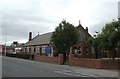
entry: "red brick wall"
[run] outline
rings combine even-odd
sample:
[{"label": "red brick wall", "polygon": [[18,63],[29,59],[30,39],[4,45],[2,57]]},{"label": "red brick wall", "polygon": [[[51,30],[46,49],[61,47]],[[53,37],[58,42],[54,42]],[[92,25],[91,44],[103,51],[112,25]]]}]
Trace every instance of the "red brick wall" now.
[{"label": "red brick wall", "polygon": [[39,55],[36,54],[34,57],[35,62],[36,61],[39,61],[51,63],[59,64],[63,64],[63,55],[61,54],[57,57],[51,57]]},{"label": "red brick wall", "polygon": [[117,53],[117,57],[120,58],[120,48],[116,48]]},{"label": "red brick wall", "polygon": [[114,69],[118,69],[119,66],[120,69],[120,64],[118,65],[118,62],[120,62],[120,59],[119,61],[117,60],[107,60],[95,59],[81,58],[75,58],[74,55],[70,55],[69,58],[69,65],[79,66],[93,68],[97,68],[104,69],[102,68]]},{"label": "red brick wall", "polygon": [[101,68],[106,69],[119,69],[120,71],[120,60],[100,60],[101,62]]}]

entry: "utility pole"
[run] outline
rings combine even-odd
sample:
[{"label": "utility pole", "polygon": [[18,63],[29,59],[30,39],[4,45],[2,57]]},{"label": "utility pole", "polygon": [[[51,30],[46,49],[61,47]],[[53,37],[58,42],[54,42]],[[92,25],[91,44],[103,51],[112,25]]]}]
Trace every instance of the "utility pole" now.
[{"label": "utility pole", "polygon": [[5,57],[6,55],[6,35],[5,37]]},{"label": "utility pole", "polygon": [[5,54],[4,54],[6,57],[6,43],[5,46]]},{"label": "utility pole", "polygon": [[6,45],[7,33],[6,34],[7,31],[5,27],[5,54],[4,54],[6,57]]}]

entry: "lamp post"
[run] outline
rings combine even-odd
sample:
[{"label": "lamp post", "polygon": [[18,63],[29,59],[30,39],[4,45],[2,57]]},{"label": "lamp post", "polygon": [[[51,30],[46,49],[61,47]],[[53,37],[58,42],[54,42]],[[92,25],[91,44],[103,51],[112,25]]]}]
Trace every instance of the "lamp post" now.
[{"label": "lamp post", "polygon": [[6,56],[6,42],[5,45],[5,51],[4,55]]},{"label": "lamp post", "polygon": [[7,35],[5,30],[5,57],[6,55],[6,37],[7,39],[6,35]]}]

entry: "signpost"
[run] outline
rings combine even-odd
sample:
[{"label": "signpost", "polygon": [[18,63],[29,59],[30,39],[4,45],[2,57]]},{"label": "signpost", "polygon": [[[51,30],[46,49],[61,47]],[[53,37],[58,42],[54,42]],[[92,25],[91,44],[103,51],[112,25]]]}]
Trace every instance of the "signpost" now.
[{"label": "signpost", "polygon": [[45,50],[45,54],[47,55],[51,55],[51,47],[46,47]]}]

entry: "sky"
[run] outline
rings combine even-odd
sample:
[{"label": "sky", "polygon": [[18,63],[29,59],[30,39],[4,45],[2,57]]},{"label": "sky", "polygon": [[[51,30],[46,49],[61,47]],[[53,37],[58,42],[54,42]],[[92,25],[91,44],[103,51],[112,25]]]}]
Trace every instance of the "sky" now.
[{"label": "sky", "polygon": [[41,34],[54,31],[55,29],[62,20],[64,19],[72,24],[76,26],[79,24],[79,19],[81,23],[81,24],[84,28],[88,27],[89,31],[90,34],[93,35],[95,34],[95,30],[96,31],[100,32],[101,30],[105,25],[105,24],[110,22],[114,19],[117,19],[118,17],[118,1],[120,0],[0,0],[0,44],[5,44],[5,42],[8,44],[12,43],[13,41],[17,41],[20,43],[26,43],[28,40],[28,33],[31,32],[32,32],[32,37],[35,37],[38,33]]}]

